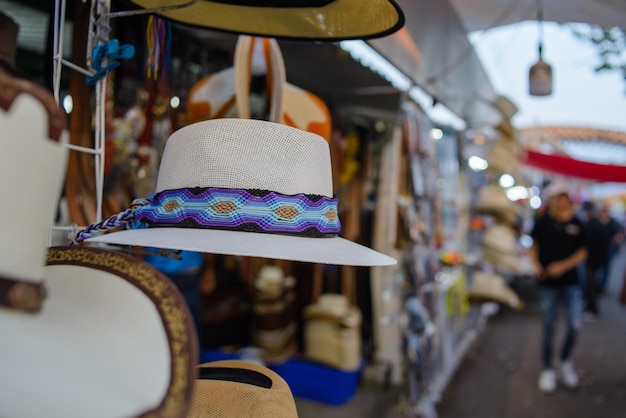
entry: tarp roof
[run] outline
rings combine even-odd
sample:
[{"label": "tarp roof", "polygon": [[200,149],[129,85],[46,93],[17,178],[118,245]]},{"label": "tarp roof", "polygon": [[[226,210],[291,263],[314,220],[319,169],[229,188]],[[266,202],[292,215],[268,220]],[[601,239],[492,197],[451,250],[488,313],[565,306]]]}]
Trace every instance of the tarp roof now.
[{"label": "tarp roof", "polygon": [[368,41],[368,43],[427,92],[459,116],[467,121],[469,126],[478,127],[488,125],[495,126],[501,119],[501,114],[490,105],[498,96],[470,42],[461,21],[448,0],[397,0],[405,15],[406,25],[403,30],[387,37]]},{"label": "tarp roof", "polygon": [[457,12],[465,28],[469,32],[477,31],[527,20],[536,20],[538,7],[542,3],[544,20],[562,23],[571,23],[576,22],[594,24],[609,28],[616,27],[626,28],[626,2],[622,0],[551,0],[547,1],[535,0],[451,0],[452,5]]}]

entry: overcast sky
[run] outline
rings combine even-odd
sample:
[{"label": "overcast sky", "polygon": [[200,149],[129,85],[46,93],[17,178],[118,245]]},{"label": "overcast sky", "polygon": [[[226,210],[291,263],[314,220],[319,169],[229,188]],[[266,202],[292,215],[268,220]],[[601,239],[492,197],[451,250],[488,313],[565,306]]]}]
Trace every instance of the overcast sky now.
[{"label": "overcast sky", "polygon": [[538,27],[536,22],[522,22],[517,24],[488,30],[482,34],[478,33],[470,34],[470,38],[496,90],[512,99],[520,109],[513,121],[518,128],[535,125],[567,125],[611,129],[626,131],[626,82],[620,72],[595,73],[593,69],[599,61],[596,50],[590,43],[578,39],[573,35],[571,26],[545,22],[544,31],[544,60],[553,66],[553,96],[541,97],[532,97],[528,95],[528,70],[537,60]]},{"label": "overcast sky", "polygon": [[[596,73],[592,70],[599,62],[597,51],[590,43],[580,40],[573,35],[571,26],[548,23],[544,25],[544,60],[553,66],[553,96],[541,97],[528,96],[528,69],[537,59],[538,28],[536,22],[522,22],[513,25],[492,29],[483,33],[470,33],[470,38],[496,90],[512,99],[520,109],[513,121],[518,128],[536,125],[566,125],[619,130],[626,132],[626,81],[618,71]],[[605,163],[626,164],[626,146],[579,143],[568,146],[567,151],[575,158]],[[590,197],[599,198],[626,190],[626,184],[605,183],[589,186]]]}]

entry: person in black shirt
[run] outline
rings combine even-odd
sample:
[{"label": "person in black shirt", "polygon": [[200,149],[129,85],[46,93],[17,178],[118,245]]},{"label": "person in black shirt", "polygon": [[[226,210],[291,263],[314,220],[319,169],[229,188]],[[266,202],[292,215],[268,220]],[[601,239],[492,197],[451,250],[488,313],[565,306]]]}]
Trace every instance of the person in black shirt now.
[{"label": "person in black shirt", "polygon": [[571,360],[572,354],[582,323],[582,297],[577,268],[579,264],[585,261],[587,255],[584,224],[574,216],[574,206],[568,194],[563,191],[558,191],[550,197],[547,213],[536,220],[532,233],[533,243],[530,254],[539,280],[543,323],[542,352],[543,368],[539,380],[539,389],[547,393],[556,390],[557,376],[553,368],[553,342],[558,308],[561,304],[565,310],[568,328],[560,357],[560,377],[565,385],[572,388],[578,386],[578,379]]}]

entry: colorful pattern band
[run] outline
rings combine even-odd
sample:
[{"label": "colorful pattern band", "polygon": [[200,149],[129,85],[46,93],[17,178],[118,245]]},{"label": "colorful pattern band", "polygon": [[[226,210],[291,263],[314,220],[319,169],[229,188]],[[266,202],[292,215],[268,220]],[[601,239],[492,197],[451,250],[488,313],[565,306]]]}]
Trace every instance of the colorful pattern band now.
[{"label": "colorful pattern band", "polygon": [[164,191],[156,194],[147,205],[135,208],[134,215],[136,220],[150,226],[159,226],[205,228],[274,233],[316,237],[335,236],[340,232],[340,223],[337,210],[337,199],[316,195],[285,195],[271,191],[212,188],[186,188]]}]

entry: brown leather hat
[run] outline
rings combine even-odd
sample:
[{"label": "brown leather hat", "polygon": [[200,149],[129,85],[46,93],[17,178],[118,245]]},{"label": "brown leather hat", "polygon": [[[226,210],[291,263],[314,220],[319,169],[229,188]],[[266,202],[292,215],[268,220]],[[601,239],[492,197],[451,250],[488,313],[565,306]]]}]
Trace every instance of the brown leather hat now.
[{"label": "brown leather hat", "polygon": [[0,60],[13,67],[15,63],[15,56],[17,45],[17,40],[19,28],[18,24],[12,19],[4,13],[0,12],[0,38],[3,42],[0,42]]}]

